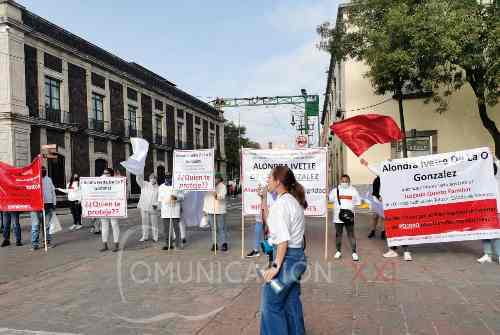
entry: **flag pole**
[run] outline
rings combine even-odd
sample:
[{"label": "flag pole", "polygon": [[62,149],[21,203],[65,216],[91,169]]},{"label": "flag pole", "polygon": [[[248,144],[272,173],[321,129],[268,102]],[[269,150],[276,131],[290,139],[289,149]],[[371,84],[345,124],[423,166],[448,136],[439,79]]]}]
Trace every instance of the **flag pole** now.
[{"label": "flag pole", "polygon": [[46,222],[45,207],[42,212],[43,216],[43,226],[44,238],[45,252],[49,251],[48,250],[47,239],[46,226]]}]

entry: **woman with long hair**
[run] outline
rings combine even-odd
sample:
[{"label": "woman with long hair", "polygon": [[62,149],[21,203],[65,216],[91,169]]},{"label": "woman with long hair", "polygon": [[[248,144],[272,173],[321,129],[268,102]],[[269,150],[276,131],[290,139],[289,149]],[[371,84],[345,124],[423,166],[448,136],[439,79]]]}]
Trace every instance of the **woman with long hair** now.
[{"label": "woman with long hair", "polygon": [[[263,277],[266,282],[262,289],[261,302],[261,320],[260,335],[285,335],[304,334],[305,330],[302,306],[300,298],[300,279],[306,268],[306,258],[304,252],[304,244],[305,220],[304,211],[307,207],[304,188],[297,181],[291,169],[285,166],[275,167],[268,179],[268,192],[277,192],[278,198],[270,209],[267,205],[267,192],[261,192],[263,213],[264,218],[267,223],[269,232],[269,242],[273,245],[274,253],[274,260],[270,268],[263,272]],[[283,288],[278,292],[274,290],[271,281],[280,283]]]},{"label": "woman with long hair", "polygon": [[67,194],[70,205],[70,209],[73,219],[73,224],[70,228],[70,230],[78,230],[82,228],[82,222],[81,218],[82,214],[81,198],[80,185],[79,181],[81,177],[75,172],[71,177],[69,182],[67,185],[66,189],[57,188],[55,189],[61,192]]}]

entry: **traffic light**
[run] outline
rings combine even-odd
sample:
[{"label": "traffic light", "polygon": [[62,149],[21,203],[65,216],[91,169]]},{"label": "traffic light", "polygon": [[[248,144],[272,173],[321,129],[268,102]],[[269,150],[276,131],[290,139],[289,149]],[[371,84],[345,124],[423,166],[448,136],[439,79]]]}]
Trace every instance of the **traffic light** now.
[{"label": "traffic light", "polygon": [[57,144],[49,144],[45,145],[42,145],[41,148],[41,153],[44,158],[49,159],[56,159],[58,158],[57,153]]}]

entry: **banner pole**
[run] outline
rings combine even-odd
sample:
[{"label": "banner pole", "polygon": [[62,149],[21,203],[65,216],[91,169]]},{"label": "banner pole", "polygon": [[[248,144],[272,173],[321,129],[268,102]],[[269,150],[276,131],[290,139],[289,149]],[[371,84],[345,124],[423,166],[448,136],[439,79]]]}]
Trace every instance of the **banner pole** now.
[{"label": "banner pole", "polygon": [[329,192],[328,183],[328,170],[329,164],[328,155],[328,149],[326,152],[326,160],[325,164],[326,168],[326,172],[325,175],[326,181],[325,186],[326,184],[325,200],[326,204],[325,221],[325,245],[324,256],[325,262],[328,258],[328,190]]},{"label": "banner pole", "polygon": [[[243,204],[243,187],[242,190],[242,198],[241,223],[242,234],[241,235],[242,240],[241,247],[241,258],[244,259],[244,253],[245,237],[244,220],[245,220]],[[240,148],[240,185],[242,185],[243,179],[242,177],[243,173],[242,167],[243,165],[243,155],[242,148]],[[237,194],[237,185],[235,185],[236,189],[236,196]]]},{"label": "banner pole", "polygon": [[[171,249],[171,243],[172,225],[172,207],[173,203],[171,197],[170,199],[170,209],[169,222],[168,245],[169,253]],[[180,238],[180,236],[176,236],[176,238]]]},{"label": "banner pole", "polygon": [[45,252],[49,251],[48,250],[47,240],[46,227],[46,221],[45,210],[44,208],[42,212],[43,218],[43,226],[44,238]]}]

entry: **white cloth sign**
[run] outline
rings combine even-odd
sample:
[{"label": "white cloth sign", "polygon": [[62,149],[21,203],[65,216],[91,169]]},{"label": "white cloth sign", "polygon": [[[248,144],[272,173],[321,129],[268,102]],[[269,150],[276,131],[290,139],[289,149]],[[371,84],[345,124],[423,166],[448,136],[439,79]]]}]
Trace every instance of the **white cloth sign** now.
[{"label": "white cloth sign", "polygon": [[260,213],[260,198],[257,193],[258,187],[266,184],[267,178],[274,167],[281,165],[285,165],[291,168],[297,180],[305,189],[308,206],[305,212],[305,216],[325,216],[327,212],[327,178],[326,174],[327,150],[324,148],[311,148],[309,149],[285,150],[269,150],[247,149],[242,149],[242,174],[243,196],[243,211],[244,215],[256,215]]},{"label": "white cloth sign", "polygon": [[497,184],[494,177],[492,155],[487,147],[476,149],[382,162],[381,169],[381,193],[384,208],[386,233],[389,246],[498,238],[500,237],[500,225],[497,220]]},{"label": "white cloth sign", "polygon": [[143,175],[144,173],[145,162],[147,157],[149,147],[149,143],[145,140],[141,138],[134,138],[136,137],[130,139],[131,144],[133,153],[127,160],[120,163],[127,171],[135,175]]},{"label": "white cloth sign", "polygon": [[214,149],[205,149],[203,150],[174,150],[173,173],[173,186],[175,190],[198,191],[214,191]]},{"label": "white cloth sign", "polygon": [[82,216],[85,218],[127,218],[126,177],[81,177],[80,182],[82,198]]}]

